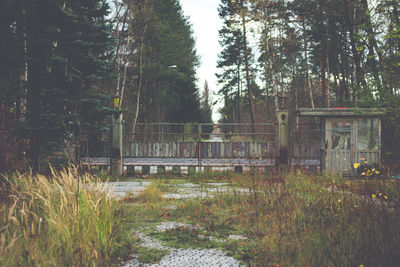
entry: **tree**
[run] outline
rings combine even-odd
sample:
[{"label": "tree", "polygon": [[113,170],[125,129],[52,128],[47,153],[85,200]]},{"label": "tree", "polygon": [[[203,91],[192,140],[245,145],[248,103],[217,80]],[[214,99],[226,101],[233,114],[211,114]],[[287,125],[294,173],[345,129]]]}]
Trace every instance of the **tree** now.
[{"label": "tree", "polygon": [[[249,109],[250,118],[252,126],[252,132],[255,132],[254,122],[255,124],[254,99],[254,93],[252,87],[255,77],[255,70],[253,66],[254,60],[251,47],[248,45],[249,39],[248,33],[249,5],[249,1],[241,1],[221,0],[219,8],[219,17],[225,21],[223,27],[219,32],[221,38],[220,43],[223,47],[223,49],[219,56],[220,58],[217,66],[221,69],[222,73],[217,75],[219,83],[223,85],[220,93],[223,93],[226,106],[231,105],[231,108],[226,107],[226,111],[230,110],[233,120],[240,122],[241,112],[240,113],[241,93],[241,84],[242,76],[246,86],[247,98]],[[237,112],[234,111],[233,105],[237,106]],[[236,94],[232,93],[236,90]],[[237,117],[235,119],[235,112]]]},{"label": "tree", "polygon": [[212,106],[211,102],[212,102],[210,95],[210,88],[209,88],[207,80],[206,80],[204,84],[202,97],[201,102],[201,111],[202,115],[201,122],[207,123],[211,123],[213,122],[212,117]]},{"label": "tree", "polygon": [[183,16],[182,9],[178,1],[174,0],[163,1],[159,0],[151,0],[141,1],[131,0],[125,2],[127,10],[127,32],[121,44],[126,45],[129,38],[130,44],[126,51],[129,64],[127,71],[126,95],[124,105],[128,110],[127,118],[128,125],[132,125],[133,135],[137,121],[146,122],[158,122],[162,121],[179,122],[199,121],[201,119],[200,100],[198,89],[195,84],[196,80],[195,71],[199,61],[195,49],[195,44],[188,19]]},{"label": "tree", "polygon": [[108,11],[108,6],[104,1],[96,0],[82,2],[73,0],[65,1],[31,1],[19,0],[2,3],[6,13],[10,12],[2,22],[1,34],[5,37],[1,44],[6,46],[4,51],[13,57],[14,67],[4,68],[14,75],[1,74],[0,85],[8,85],[13,84],[17,89],[13,96],[7,94],[7,90],[2,90],[12,105],[20,107],[20,122],[22,137],[26,139],[28,144],[27,154],[30,165],[34,171],[39,170],[39,157],[45,157],[64,146],[66,141],[75,142],[76,159],[79,159],[81,129],[86,127],[88,132],[92,133],[104,128],[104,119],[107,97],[94,87],[111,72],[108,68],[109,59],[112,54],[112,43],[110,38],[108,24],[105,18]]}]

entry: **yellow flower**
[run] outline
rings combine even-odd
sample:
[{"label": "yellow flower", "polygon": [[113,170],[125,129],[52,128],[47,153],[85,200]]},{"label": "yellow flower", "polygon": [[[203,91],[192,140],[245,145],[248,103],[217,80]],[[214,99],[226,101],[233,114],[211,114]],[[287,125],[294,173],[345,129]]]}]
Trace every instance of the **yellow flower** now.
[{"label": "yellow flower", "polygon": [[362,157],[361,156],[360,161],[364,161],[366,159]]},{"label": "yellow flower", "polygon": [[379,196],[382,196],[382,193],[380,191]]},{"label": "yellow flower", "polygon": [[379,171],[375,171],[376,175],[377,174],[381,173]]},{"label": "yellow flower", "polygon": [[376,199],[374,198],[376,198],[376,194],[372,194],[372,198]]},{"label": "yellow flower", "polygon": [[365,175],[365,172],[364,172],[362,173],[361,174],[361,175]]},{"label": "yellow flower", "polygon": [[338,199],[338,203],[342,202],[341,201],[341,199]]},{"label": "yellow flower", "polygon": [[384,197],[385,199],[389,199],[388,198],[385,194]]},{"label": "yellow flower", "polygon": [[264,159],[260,156],[259,160],[260,160]]},{"label": "yellow flower", "polygon": [[353,165],[356,170],[360,165],[360,163],[354,163]]}]

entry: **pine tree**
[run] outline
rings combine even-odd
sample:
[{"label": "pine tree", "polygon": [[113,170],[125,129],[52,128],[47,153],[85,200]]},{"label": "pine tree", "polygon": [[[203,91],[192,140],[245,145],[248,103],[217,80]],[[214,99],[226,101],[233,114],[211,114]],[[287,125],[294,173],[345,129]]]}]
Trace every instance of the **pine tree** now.
[{"label": "pine tree", "polygon": [[[198,57],[195,50],[195,43],[190,23],[184,16],[178,0],[157,0],[137,1],[131,0],[129,4],[128,21],[130,34],[132,38],[130,51],[130,61],[133,62],[128,70],[127,97],[125,103],[130,112],[127,117],[128,125],[135,125],[135,117],[138,116],[138,121],[145,122],[188,122],[201,120],[200,101],[199,93],[196,84],[196,69],[199,63]],[[135,109],[129,107],[134,105]]]},{"label": "pine tree", "polygon": [[212,117],[212,107],[210,93],[210,89],[207,80],[206,80],[204,84],[202,97],[201,102],[201,109],[202,115],[201,122],[206,123],[211,123],[213,122]]},{"label": "pine tree", "polygon": [[[108,57],[112,50],[107,24],[104,19],[108,8],[104,2],[99,0],[87,1],[53,1],[49,0],[39,1],[10,1],[4,4],[6,12],[11,11],[1,24],[7,27],[1,29],[12,29],[0,33],[6,36],[4,43],[14,57],[15,68],[5,68],[18,76],[25,74],[26,85],[18,78],[2,75],[0,85],[19,84],[17,92],[22,92],[14,95],[13,104],[18,103],[26,109],[25,117],[21,119],[22,125],[22,133],[28,144],[27,154],[30,165],[34,171],[39,170],[39,157],[45,157],[55,150],[60,150],[71,137],[76,141],[76,150],[79,154],[80,145],[79,138],[79,129],[84,126],[85,117],[90,118],[91,122],[89,129],[96,131],[103,127],[104,114],[98,110],[104,110],[106,98],[95,94],[93,90],[98,81],[107,75]],[[14,48],[10,47],[13,43],[17,44]],[[90,114],[95,114],[92,118]]]},{"label": "pine tree", "polygon": [[246,98],[244,98],[248,103],[252,132],[255,132],[254,123],[255,123],[254,100],[254,89],[253,85],[255,77],[255,70],[253,66],[254,60],[251,48],[249,44],[248,28],[249,12],[249,1],[239,1],[221,0],[219,8],[219,17],[224,20],[224,24],[222,28],[219,32],[220,36],[220,43],[223,49],[219,55],[219,59],[217,67],[221,69],[221,73],[217,75],[218,81],[222,86],[220,91],[224,97],[225,105],[224,112],[231,115],[223,117],[229,117],[231,121],[238,122],[242,122],[241,100],[242,98],[241,85],[245,83]]}]

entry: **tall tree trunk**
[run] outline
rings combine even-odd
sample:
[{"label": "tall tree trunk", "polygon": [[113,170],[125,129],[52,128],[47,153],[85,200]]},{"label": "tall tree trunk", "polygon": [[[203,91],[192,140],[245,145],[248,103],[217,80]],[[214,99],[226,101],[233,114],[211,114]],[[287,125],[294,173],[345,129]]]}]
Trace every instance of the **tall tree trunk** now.
[{"label": "tall tree trunk", "polygon": [[[124,67],[124,72],[122,84],[121,88],[120,101],[121,108],[124,102],[124,95],[126,84],[127,75],[127,71],[129,64],[129,54],[127,54],[124,58],[124,63],[123,61]],[[127,46],[128,52],[129,50],[129,49],[131,37],[132,36],[128,35]]]},{"label": "tall tree trunk", "polygon": [[320,64],[321,78],[320,87],[321,85],[322,101],[322,107],[327,107],[327,91],[326,74],[326,61],[324,57],[320,59]]},{"label": "tall tree trunk", "polygon": [[[241,64],[240,59],[238,60],[237,79],[238,79],[237,84],[237,121],[240,124],[241,122],[241,81],[240,70]],[[240,133],[241,133],[241,125],[239,125],[238,126],[237,132]],[[235,113],[233,110],[233,114]]]},{"label": "tall tree trunk", "polygon": [[40,97],[43,78],[45,77],[45,64],[43,61],[45,57],[43,55],[44,52],[38,39],[43,38],[40,27],[34,17],[35,17],[37,10],[36,3],[32,3],[30,10],[26,10],[26,20],[27,42],[26,48],[27,54],[27,109],[26,122],[28,130],[29,147],[27,153],[30,166],[34,172],[39,172],[40,142],[40,134],[39,130],[40,124]]},{"label": "tall tree trunk", "polygon": [[[293,86],[292,87],[294,91],[295,110],[297,110],[299,109],[298,92],[297,80],[296,76],[297,71],[296,66],[296,59],[295,54],[292,54],[292,62],[293,60],[292,69],[292,82]],[[300,120],[299,116],[296,116],[296,130],[299,130],[299,124]]]},{"label": "tall tree trunk", "polygon": [[309,72],[308,59],[308,49],[306,37],[305,32],[305,22],[303,18],[303,36],[304,48],[305,66],[306,75],[307,83],[306,81],[307,86],[307,90],[309,95],[311,107],[314,108],[315,108],[312,92],[311,81]]},{"label": "tall tree trunk", "polygon": [[253,96],[251,91],[250,76],[250,72],[249,67],[250,69],[249,62],[249,57],[247,47],[247,41],[246,22],[245,17],[246,16],[242,15],[242,26],[243,34],[244,54],[245,65],[246,81],[247,89],[249,100],[250,109],[250,113],[252,128],[252,133],[255,133],[255,125],[254,111]]},{"label": "tall tree trunk", "polygon": [[365,90],[366,86],[366,83],[364,79],[364,75],[362,70],[360,66],[361,66],[359,52],[358,54],[356,40],[356,35],[357,31],[355,17],[356,19],[356,12],[357,12],[353,4],[351,6],[349,0],[345,1],[348,14],[347,12],[348,23],[348,27],[350,35],[350,41],[351,49],[352,53],[353,67],[355,71],[355,82],[358,88],[362,86]]},{"label": "tall tree trunk", "polygon": [[[123,4],[119,4],[116,0],[114,3],[116,10],[116,24],[115,29],[117,38],[117,42],[116,51],[114,59],[114,64],[116,67],[118,71],[117,86],[117,92],[115,93],[119,94],[120,84],[120,79],[121,79],[119,74],[121,66],[119,62],[120,53],[121,45],[121,39],[124,37],[121,37],[121,31],[122,29],[122,33],[125,29],[126,22],[129,9],[130,9],[129,5],[127,6],[123,16],[120,19],[120,12],[122,9]],[[121,30],[120,30],[120,26],[121,22],[122,24]],[[119,7],[117,6],[120,5]]]},{"label": "tall tree trunk", "polygon": [[[365,16],[365,29],[367,33],[367,37],[368,43],[367,45],[368,49],[368,56],[371,66],[372,70],[372,74],[377,85],[379,91],[382,91],[382,85],[379,72],[378,63],[375,57],[375,52],[376,52],[378,57],[380,58],[381,56],[378,49],[374,31],[373,28],[369,9],[367,0],[361,0],[361,2]],[[374,53],[374,49],[376,49],[376,50]]]},{"label": "tall tree trunk", "polygon": [[[327,88],[326,75],[327,61],[326,63],[327,55],[327,30],[324,25],[325,15],[324,18],[321,22],[322,29],[321,40],[321,52],[319,61],[321,81],[320,82],[322,101],[322,107],[327,107],[328,105],[328,99],[327,101],[328,95]],[[319,12],[321,12],[321,14],[324,14],[324,9],[325,1],[323,0],[318,0]]]},{"label": "tall tree trunk", "polygon": [[143,60],[144,40],[144,36],[147,30],[147,25],[146,23],[144,30],[143,36],[141,36],[140,50],[139,53],[139,76],[138,89],[136,103],[136,109],[135,116],[133,124],[132,134],[132,138],[136,137],[135,136],[135,131],[139,113],[140,102],[141,94],[143,79]]}]

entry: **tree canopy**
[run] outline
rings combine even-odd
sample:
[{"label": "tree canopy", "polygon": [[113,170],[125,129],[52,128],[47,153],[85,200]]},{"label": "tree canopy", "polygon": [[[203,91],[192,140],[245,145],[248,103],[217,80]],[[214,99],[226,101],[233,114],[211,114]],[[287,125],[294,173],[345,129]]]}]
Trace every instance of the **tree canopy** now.
[{"label": "tree canopy", "polygon": [[[312,0],[296,1],[292,0],[278,1],[256,0],[220,0],[220,16],[224,23],[220,31],[220,41],[223,48],[218,61],[220,90],[224,98],[225,104],[221,112],[233,122],[250,122],[251,109],[241,108],[239,99],[248,97],[253,93],[256,107],[265,106],[266,114],[265,119],[275,121],[274,111],[278,106],[278,96],[286,94],[291,109],[302,107],[364,107],[373,108],[386,107],[390,114],[385,120],[383,135],[387,143],[396,143],[398,151],[400,142],[394,141],[393,136],[399,137],[399,96],[400,90],[399,2],[391,0],[368,1],[364,0]],[[245,69],[249,71],[251,77],[257,77],[252,81],[259,90],[249,91],[241,90],[242,80],[246,78]],[[257,56],[257,61],[248,61],[248,67],[244,66],[245,54]],[[248,48],[243,47],[248,39]],[[259,122],[264,119],[254,118]],[[243,24],[248,26],[246,32]]]}]

